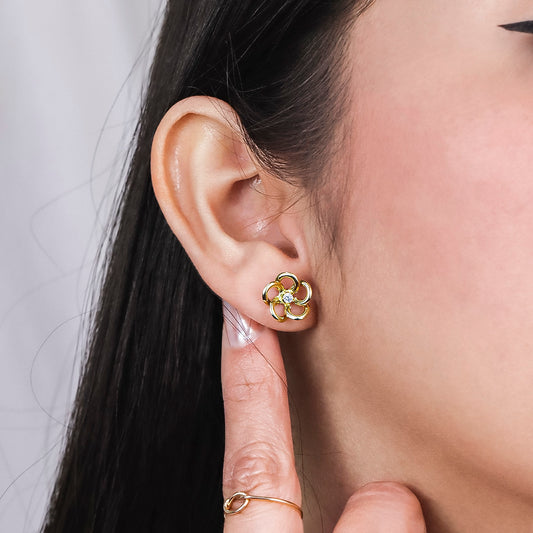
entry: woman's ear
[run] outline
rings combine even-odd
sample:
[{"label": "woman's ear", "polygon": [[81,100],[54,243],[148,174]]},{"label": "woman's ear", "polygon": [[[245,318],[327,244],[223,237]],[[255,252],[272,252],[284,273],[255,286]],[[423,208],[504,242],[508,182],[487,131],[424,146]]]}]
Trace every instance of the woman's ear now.
[{"label": "woman's ear", "polygon": [[261,167],[243,140],[239,121],[233,109],[225,102],[206,96],[193,96],[177,102],[164,116],[155,134],[152,147],[151,169],[154,191],[167,222],[187,252],[201,276],[213,291],[244,314],[258,322],[283,331],[298,331],[313,325],[315,312],[311,303],[311,311],[305,320],[278,322],[272,318],[269,308],[261,299],[263,288],[281,272],[292,272],[301,279],[313,283],[305,226],[309,211],[305,207],[305,198],[295,187],[272,176]]}]

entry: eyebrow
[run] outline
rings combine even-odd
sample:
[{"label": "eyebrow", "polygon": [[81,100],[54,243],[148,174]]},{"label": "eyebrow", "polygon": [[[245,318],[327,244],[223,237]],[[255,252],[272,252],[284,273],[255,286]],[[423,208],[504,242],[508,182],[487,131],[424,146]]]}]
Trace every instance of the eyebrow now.
[{"label": "eyebrow", "polygon": [[500,25],[498,26],[507,30],[511,31],[527,33],[533,33],[533,20],[529,20],[525,21],[513,23]]}]

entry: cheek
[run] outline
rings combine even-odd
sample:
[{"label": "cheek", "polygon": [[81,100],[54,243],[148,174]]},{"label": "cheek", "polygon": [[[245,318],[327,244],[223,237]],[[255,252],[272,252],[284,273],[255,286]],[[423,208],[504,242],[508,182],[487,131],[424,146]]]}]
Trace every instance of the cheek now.
[{"label": "cheek", "polygon": [[424,300],[430,297],[438,308],[461,305],[473,310],[490,306],[491,316],[515,312],[518,304],[533,300],[533,125],[525,120],[523,108],[511,106],[497,112],[489,106],[466,113],[462,109],[453,109],[453,101],[446,106],[425,103],[410,107],[374,110],[368,121],[361,122],[372,125],[357,149],[363,156],[354,174],[363,179],[356,187],[361,194],[350,212],[357,212],[363,225],[383,247],[389,263],[395,266],[397,276],[416,288],[416,294]]},{"label": "cheek", "polygon": [[[353,136],[354,186],[345,212],[345,266],[353,291],[350,311],[366,334],[365,375],[375,377],[374,385],[393,399],[396,393],[412,424],[415,411],[435,435],[434,421],[454,439],[449,448],[456,446],[492,461],[493,453],[529,453],[520,447],[533,439],[531,419],[533,364],[533,116],[525,114],[524,95],[517,100],[484,94],[483,101],[465,102],[465,97],[438,101],[395,102],[391,99],[364,97],[364,106],[357,110],[358,123],[365,126]],[[501,434],[515,435],[513,444],[505,443],[506,451],[494,451],[486,442],[501,443]]]}]

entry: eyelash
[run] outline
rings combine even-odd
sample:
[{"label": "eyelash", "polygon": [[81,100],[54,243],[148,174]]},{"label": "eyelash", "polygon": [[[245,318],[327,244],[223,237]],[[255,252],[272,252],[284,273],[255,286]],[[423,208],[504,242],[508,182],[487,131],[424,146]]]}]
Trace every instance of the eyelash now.
[{"label": "eyelash", "polygon": [[501,25],[498,26],[507,30],[512,31],[526,33],[533,33],[533,20],[524,21],[520,22]]}]

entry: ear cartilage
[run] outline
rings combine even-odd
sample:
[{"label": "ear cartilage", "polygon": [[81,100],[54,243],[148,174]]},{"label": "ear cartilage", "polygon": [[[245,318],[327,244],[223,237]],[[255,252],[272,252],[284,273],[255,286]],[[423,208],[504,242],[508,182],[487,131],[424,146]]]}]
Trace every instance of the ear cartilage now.
[{"label": "ear cartilage", "polygon": [[[277,275],[275,280],[267,284],[263,290],[262,294],[262,298],[265,304],[269,306],[272,317],[279,322],[283,322],[288,318],[292,320],[303,320],[309,313],[310,309],[309,305],[312,295],[312,290],[310,284],[303,280],[300,281],[296,275],[289,272],[283,272]],[[304,298],[298,299],[297,294],[303,286],[306,290],[306,294]],[[292,283],[291,287],[287,288],[283,285],[282,280],[286,278],[290,279]],[[299,314],[293,313],[292,306],[302,307],[303,311]],[[280,305],[284,307],[284,314],[279,314],[275,308]],[[278,292],[274,297],[270,297],[269,292],[275,288]]]}]

